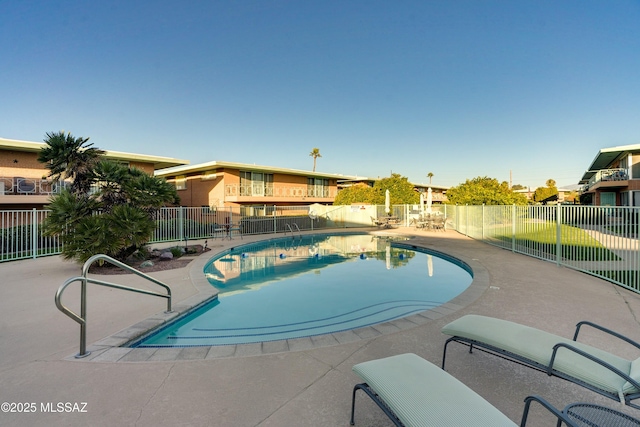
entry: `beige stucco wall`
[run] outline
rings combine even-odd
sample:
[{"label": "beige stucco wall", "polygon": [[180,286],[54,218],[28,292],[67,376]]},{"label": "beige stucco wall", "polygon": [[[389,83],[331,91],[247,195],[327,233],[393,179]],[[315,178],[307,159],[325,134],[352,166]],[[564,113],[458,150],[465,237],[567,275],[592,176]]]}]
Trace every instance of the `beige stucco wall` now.
[{"label": "beige stucco wall", "polygon": [[137,168],[150,175],[153,175],[155,169],[153,164],[149,163],[139,162],[130,162],[129,165],[131,167]]},{"label": "beige stucco wall", "polygon": [[205,181],[202,180],[201,176],[197,175],[195,176],[188,176],[186,179],[186,188],[177,191],[178,195],[180,198],[180,204],[184,206],[210,206],[208,196],[209,192],[214,186],[217,180]]},{"label": "beige stucco wall", "polygon": [[[0,176],[10,177],[41,178],[44,176],[48,176],[49,172],[45,165],[37,160],[39,153],[31,152],[25,152],[9,150],[0,150]],[[134,167],[152,175],[154,171],[154,164],[142,162],[130,162],[129,166]]]},{"label": "beige stucco wall", "polygon": [[38,162],[37,157],[37,153],[12,151],[10,150],[0,150],[0,176],[7,177],[41,178],[44,176],[48,176],[48,171],[42,163]]},{"label": "beige stucco wall", "polygon": [[224,202],[225,194],[224,183],[225,181],[223,177],[217,177],[214,183],[215,185],[209,190],[208,195],[208,206],[213,207],[224,207]]}]

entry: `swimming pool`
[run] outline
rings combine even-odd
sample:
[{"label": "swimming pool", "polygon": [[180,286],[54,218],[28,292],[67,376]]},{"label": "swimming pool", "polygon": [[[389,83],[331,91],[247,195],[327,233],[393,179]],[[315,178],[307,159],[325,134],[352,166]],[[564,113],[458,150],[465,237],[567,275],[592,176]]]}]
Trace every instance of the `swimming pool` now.
[{"label": "swimming pool", "polygon": [[235,248],[212,258],[204,268],[204,273],[211,284],[219,290],[218,298],[137,343],[133,347],[175,347],[241,344],[315,336],[360,328],[393,320],[442,305],[466,290],[472,280],[471,269],[461,261],[413,247],[406,242],[366,234],[348,235],[319,235],[271,240]]}]

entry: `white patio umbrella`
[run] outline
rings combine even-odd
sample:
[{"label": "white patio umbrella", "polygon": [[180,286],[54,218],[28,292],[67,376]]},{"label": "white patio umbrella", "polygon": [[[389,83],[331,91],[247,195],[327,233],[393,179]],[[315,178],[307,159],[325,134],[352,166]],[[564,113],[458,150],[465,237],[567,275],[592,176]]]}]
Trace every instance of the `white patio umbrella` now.
[{"label": "white patio umbrella", "polygon": [[432,205],[432,190],[429,186],[427,193],[426,206],[427,204],[426,209],[427,213],[431,213],[432,211],[431,207]]},{"label": "white patio umbrella", "polygon": [[388,216],[390,212],[390,193],[388,189],[387,189],[385,193],[385,212],[386,212]]},{"label": "white patio umbrella", "polygon": [[390,245],[387,245],[386,248],[386,258],[385,256],[386,264],[386,269],[389,270],[391,269],[391,250]]},{"label": "white patio umbrella", "polygon": [[420,212],[423,217],[424,215],[424,202],[425,202],[424,198],[424,194],[422,191],[420,194]]}]

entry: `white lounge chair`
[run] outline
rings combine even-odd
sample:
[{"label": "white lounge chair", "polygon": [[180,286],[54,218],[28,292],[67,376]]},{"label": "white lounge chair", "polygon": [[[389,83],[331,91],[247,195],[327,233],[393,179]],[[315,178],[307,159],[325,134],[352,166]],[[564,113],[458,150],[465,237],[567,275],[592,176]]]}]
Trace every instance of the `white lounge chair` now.
[{"label": "white lounge chair", "polygon": [[633,360],[624,359],[608,352],[576,341],[581,327],[589,326],[611,335],[640,349],[640,344],[611,330],[590,322],[583,321],[577,324],[573,340],[552,334],[548,332],[516,323],[490,317],[474,315],[466,315],[441,328],[443,333],[451,336],[444,345],[442,368],[445,368],[447,345],[453,341],[469,346],[470,352],[475,348],[544,372],[570,381],[625,404],[640,409],[639,405],[631,403],[640,397],[640,358]]},{"label": "white lounge chair", "polygon": [[[396,426],[415,427],[488,427],[517,426],[514,422],[476,393],[458,380],[440,368],[414,354],[409,353],[365,362],[354,366],[353,371],[366,382],[356,385],[353,390],[351,419],[349,424],[354,425],[356,391],[363,390],[377,404]],[[584,426],[640,426],[640,421],[620,412],[604,407],[587,403],[577,403],[569,405],[560,411],[539,396],[530,396],[525,399],[525,405],[520,425],[525,427],[529,415],[531,402],[537,402],[554,415],[557,420],[557,426],[564,424],[571,427]],[[596,418],[598,422],[590,422]]]},{"label": "white lounge chair", "polygon": [[507,417],[462,383],[438,367],[414,354],[402,354],[395,356],[361,363],[354,366],[353,371],[366,382],[354,387],[352,405],[351,425],[354,425],[355,399],[357,390],[362,390],[374,400],[396,426],[490,426],[495,427],[516,425]]}]

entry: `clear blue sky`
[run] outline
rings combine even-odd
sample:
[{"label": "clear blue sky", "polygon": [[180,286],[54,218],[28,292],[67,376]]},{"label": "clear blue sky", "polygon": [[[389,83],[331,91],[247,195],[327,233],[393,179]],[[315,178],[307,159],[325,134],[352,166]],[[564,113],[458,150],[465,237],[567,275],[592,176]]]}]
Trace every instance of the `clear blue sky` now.
[{"label": "clear blue sky", "polygon": [[320,148],[317,171],[386,178],[393,170],[415,182],[428,182],[427,173],[433,172],[433,184],[453,186],[479,175],[508,181],[512,170],[514,184],[538,187],[551,177],[560,185],[576,184],[600,148],[640,143],[640,0],[368,1],[329,0],[271,1],[91,1],[0,1],[0,137],[41,142],[46,132],[64,130],[88,138],[101,149],[175,157],[197,163],[219,160],[312,170],[311,149]]}]

